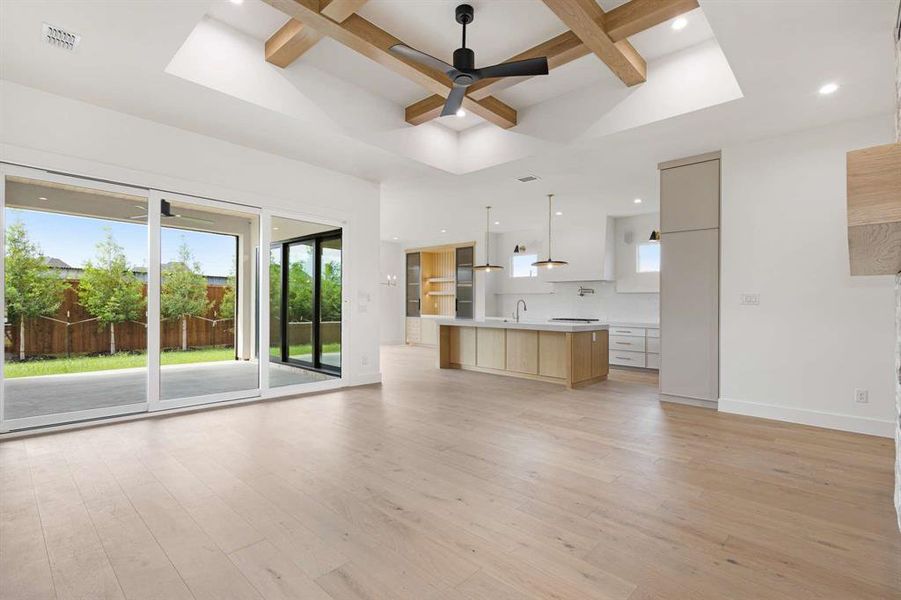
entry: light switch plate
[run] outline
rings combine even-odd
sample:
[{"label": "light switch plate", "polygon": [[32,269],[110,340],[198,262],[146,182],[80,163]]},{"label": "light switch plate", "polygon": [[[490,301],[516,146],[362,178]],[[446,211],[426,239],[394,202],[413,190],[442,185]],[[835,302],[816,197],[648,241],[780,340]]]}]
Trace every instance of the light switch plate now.
[{"label": "light switch plate", "polygon": [[741,305],[752,306],[757,306],[760,302],[760,298],[759,294],[755,293],[747,293],[745,294],[741,294],[740,298],[741,302]]}]

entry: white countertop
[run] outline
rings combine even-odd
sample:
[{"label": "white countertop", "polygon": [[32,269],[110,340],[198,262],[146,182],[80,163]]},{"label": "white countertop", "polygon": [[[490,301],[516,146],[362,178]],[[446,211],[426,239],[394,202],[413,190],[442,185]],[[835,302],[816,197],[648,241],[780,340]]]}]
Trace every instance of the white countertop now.
[{"label": "white countertop", "polygon": [[512,320],[494,319],[482,320],[447,318],[437,319],[437,325],[509,329],[532,330],[563,332],[582,332],[604,330],[609,328],[608,324],[599,322],[591,323],[565,323],[541,321],[522,321],[518,323]]},{"label": "white countertop", "polygon": [[628,321],[609,321],[608,325],[612,327],[629,327],[640,328],[659,329],[659,323],[644,322]]}]

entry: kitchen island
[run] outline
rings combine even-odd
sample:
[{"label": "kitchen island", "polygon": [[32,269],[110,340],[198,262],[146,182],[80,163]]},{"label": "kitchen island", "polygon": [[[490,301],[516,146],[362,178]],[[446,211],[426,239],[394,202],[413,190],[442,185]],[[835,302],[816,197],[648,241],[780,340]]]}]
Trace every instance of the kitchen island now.
[{"label": "kitchen island", "polygon": [[445,318],[438,320],[438,367],[443,368],[456,368],[558,383],[571,389],[606,379],[609,368],[609,356],[608,325],[599,323],[582,324],[542,322],[516,322],[508,320],[478,320]]}]

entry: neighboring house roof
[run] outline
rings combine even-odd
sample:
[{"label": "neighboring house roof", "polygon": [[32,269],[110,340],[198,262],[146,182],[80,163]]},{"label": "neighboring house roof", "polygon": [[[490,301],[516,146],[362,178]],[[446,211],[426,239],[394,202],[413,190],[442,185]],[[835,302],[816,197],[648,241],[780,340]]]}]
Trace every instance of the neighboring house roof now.
[{"label": "neighboring house roof", "polygon": [[71,269],[71,266],[60,259],[53,257],[46,257],[45,261],[47,265],[53,268],[64,269]]},{"label": "neighboring house roof", "polygon": [[[79,267],[74,267],[55,257],[49,257],[45,259],[46,264],[52,268],[66,272],[61,275],[66,279],[79,280],[84,270]],[[227,285],[228,280],[228,276],[212,275],[203,274],[209,285],[218,285],[222,286]],[[147,273],[146,267],[140,266],[136,266],[131,270],[141,281],[146,281]],[[167,267],[182,264],[178,262],[169,262],[161,265],[161,270],[165,271]]]}]

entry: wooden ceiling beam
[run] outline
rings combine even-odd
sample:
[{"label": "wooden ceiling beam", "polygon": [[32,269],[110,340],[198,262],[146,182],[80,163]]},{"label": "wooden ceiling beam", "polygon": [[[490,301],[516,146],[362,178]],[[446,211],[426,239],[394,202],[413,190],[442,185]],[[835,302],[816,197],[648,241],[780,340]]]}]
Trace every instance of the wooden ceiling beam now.
[{"label": "wooden ceiling beam", "polygon": [[[263,0],[268,4],[284,12],[293,18],[307,25],[318,33],[329,37],[422,86],[429,91],[445,98],[452,88],[446,75],[412,62],[407,62],[388,50],[391,46],[403,42],[355,13],[339,24],[319,11],[319,0]],[[503,128],[515,127],[517,116],[515,110],[493,97],[477,100],[466,96],[462,104],[465,109]]]},{"label": "wooden ceiling beam", "polygon": [[614,41],[605,30],[605,14],[595,0],[542,0],[564,24],[628,86],[633,86],[646,81],[646,64],[644,60],[627,40]]},{"label": "wooden ceiling beam", "polygon": [[[318,42],[323,36],[297,19],[289,19],[265,44],[265,59],[272,64],[284,68],[291,64]],[[336,22],[342,22],[362,7],[367,0],[321,0],[319,8],[320,12]]]},{"label": "wooden ceiling beam", "polygon": [[607,34],[614,42],[618,42],[699,7],[697,0],[632,0],[613,9],[605,14],[604,21],[604,28]]},{"label": "wooden ceiling beam", "polygon": [[282,68],[286,67],[292,63],[318,42],[322,36],[296,19],[290,19],[273,35],[265,42],[265,60],[270,63]]}]

